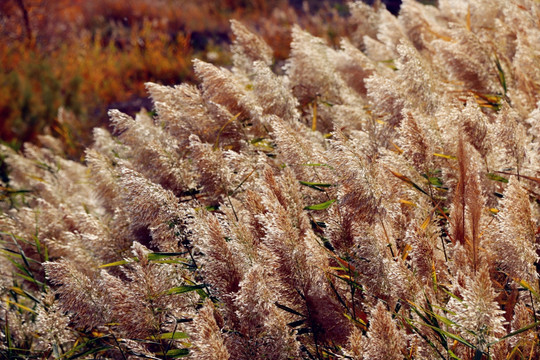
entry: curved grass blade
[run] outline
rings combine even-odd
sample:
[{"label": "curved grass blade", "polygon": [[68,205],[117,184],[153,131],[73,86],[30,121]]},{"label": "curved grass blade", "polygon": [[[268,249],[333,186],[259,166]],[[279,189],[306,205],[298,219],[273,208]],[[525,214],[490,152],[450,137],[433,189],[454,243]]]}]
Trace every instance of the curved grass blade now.
[{"label": "curved grass blade", "polygon": [[332,184],[323,183],[311,182],[303,181],[299,181],[299,183],[303,185],[314,189],[319,191],[323,191],[324,192],[325,190],[321,188],[327,188],[332,186]]},{"label": "curved grass blade", "polygon": [[331,200],[318,204],[308,206],[304,207],[304,210],[324,210],[331,206],[333,203],[337,201],[337,199],[331,199]]},{"label": "curved grass blade", "polygon": [[127,259],[110,263],[104,264],[99,266],[99,268],[102,268],[111,267],[124,265],[139,260],[136,258],[130,258],[132,259]]},{"label": "curved grass blade", "polygon": [[425,335],[414,325],[412,320],[402,316],[400,317],[410,326],[412,330],[420,336],[423,340],[427,342],[429,346],[435,350],[443,360],[447,360],[446,359],[435,344]]},{"label": "curved grass blade", "polygon": [[189,337],[190,336],[186,333],[182,332],[170,332],[166,333],[163,333],[156,336],[151,336],[147,339],[157,340],[168,339],[185,339]]},{"label": "curved grass blade", "polygon": [[36,312],[28,307],[13,301],[9,300],[10,299],[5,299],[6,303],[14,305],[19,308],[26,311],[30,312],[34,314],[36,314]]},{"label": "curved grass blade", "polygon": [[505,340],[509,338],[519,334],[523,332],[527,331],[539,325],[540,325],[540,321],[539,321],[532,323],[524,327],[514,331],[508,334],[493,342],[489,343],[489,346]]},{"label": "curved grass blade", "polygon": [[387,168],[386,168],[389,172],[393,174],[393,175],[406,183],[424,194],[429,196],[429,194],[419,186],[406,176],[394,171]]},{"label": "curved grass blade", "polygon": [[457,160],[457,157],[450,155],[438,153],[433,153],[434,156],[440,157],[452,160]]},{"label": "curved grass blade", "polygon": [[288,312],[305,318],[306,316],[295,310],[288,307],[277,302],[273,303],[279,308]]},{"label": "curved grass blade", "polygon": [[[149,253],[148,252],[147,257],[149,261],[153,261],[160,260],[171,257],[181,256],[185,255],[185,253],[175,252],[155,252],[153,253]],[[182,258],[181,260],[187,261],[187,259]]]},{"label": "curved grass blade", "polygon": [[112,346],[103,346],[97,348],[91,349],[82,353],[74,355],[68,358],[68,360],[76,359],[81,357],[85,357],[89,355],[94,354],[101,352],[103,352],[112,348]]},{"label": "curved grass blade", "polygon": [[475,346],[459,336],[446,331],[442,329],[428,324],[423,324],[431,328],[442,335],[452,339],[474,350],[478,350]]},{"label": "curved grass blade", "polygon": [[26,297],[36,303],[40,303],[42,302],[31,294],[20,288],[21,287],[11,286],[13,287],[9,287],[8,289],[19,295]]},{"label": "curved grass blade", "polygon": [[167,294],[179,294],[193,291],[201,289],[204,289],[206,285],[202,284],[198,284],[200,285],[188,285],[177,287],[172,288],[167,291]]},{"label": "curved grass blade", "polygon": [[165,353],[157,353],[157,355],[161,356],[165,356],[165,358],[177,358],[184,357],[189,355],[189,349],[184,349],[186,348],[182,349],[173,349],[168,351],[164,354]]},{"label": "curved grass blade", "polygon": [[496,181],[502,182],[504,183],[508,183],[509,181],[508,179],[494,173],[488,173],[486,176],[490,179]]}]

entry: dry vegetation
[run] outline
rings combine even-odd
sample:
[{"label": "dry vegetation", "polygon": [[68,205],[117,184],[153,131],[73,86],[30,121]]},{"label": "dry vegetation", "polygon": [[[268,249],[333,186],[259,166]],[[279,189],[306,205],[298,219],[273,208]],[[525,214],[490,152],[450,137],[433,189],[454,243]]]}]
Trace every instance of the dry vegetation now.
[{"label": "dry vegetation", "polygon": [[[319,6],[314,14],[307,16],[306,12],[290,7],[287,0],[276,1],[271,7],[264,1],[196,1],[134,0],[129,2],[113,0],[86,1],[76,0],[5,0],[0,2],[0,125],[0,139],[15,148],[27,141],[36,142],[38,135],[46,133],[62,139],[71,157],[78,157],[91,142],[91,129],[97,125],[107,124],[106,109],[119,107],[133,115],[143,106],[151,107],[143,84],[148,81],[169,85],[195,80],[191,64],[193,56],[206,59],[218,65],[231,64],[228,52],[223,50],[229,43],[229,19],[240,18],[247,24],[255,27],[274,48],[276,59],[283,60],[289,55],[290,29],[296,22],[316,34],[337,42],[337,37],[347,34],[347,21],[330,5]],[[63,107],[70,115],[62,117],[58,115],[58,107]]]},{"label": "dry vegetation", "polygon": [[294,25],[290,53],[282,70],[276,69],[273,48],[239,22],[233,21],[232,67],[228,69],[198,59],[192,62],[199,86],[146,84],[155,113],[142,112],[133,117],[116,110],[109,111],[112,130],[94,129],[94,144],[86,150],[84,164],[67,160],[63,142],[50,136],[41,136],[42,148],[27,143],[22,153],[2,146],[3,167],[0,225],[4,256],[0,258],[2,343],[0,353],[5,358],[210,359],[464,359],[539,359],[540,129],[540,2],[533,0],[439,0],[437,7],[405,0],[397,18],[378,2],[372,8],[360,2],[350,4],[349,35],[336,47]]}]

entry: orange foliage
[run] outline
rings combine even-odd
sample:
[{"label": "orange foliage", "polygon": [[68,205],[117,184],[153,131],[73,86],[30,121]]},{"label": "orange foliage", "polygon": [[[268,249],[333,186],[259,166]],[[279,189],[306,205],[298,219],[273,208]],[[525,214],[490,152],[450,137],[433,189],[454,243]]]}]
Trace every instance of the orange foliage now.
[{"label": "orange foliage", "polygon": [[[275,49],[276,60],[284,60],[289,55],[290,29],[296,22],[315,35],[325,37],[335,43],[335,34],[347,34],[347,23],[334,9],[326,5],[315,15],[305,16],[289,6],[287,0],[275,0],[271,6],[265,0],[229,0],[218,2],[207,0],[194,0],[175,2],[164,0],[133,0],[128,2],[116,0],[5,0],[0,2],[0,39],[0,65],[0,139],[17,146],[26,141],[34,141],[40,133],[48,133],[62,137],[65,143],[74,144],[71,153],[76,154],[89,143],[92,126],[107,124],[106,111],[109,106],[125,106],[124,111],[135,112],[146,97],[144,83],[149,81],[167,84],[175,84],[192,80],[191,59],[194,52],[200,57],[225,66],[230,60],[221,49],[229,40],[229,20],[235,18],[254,29]],[[60,124],[57,118],[59,106],[74,113],[73,122]]]}]

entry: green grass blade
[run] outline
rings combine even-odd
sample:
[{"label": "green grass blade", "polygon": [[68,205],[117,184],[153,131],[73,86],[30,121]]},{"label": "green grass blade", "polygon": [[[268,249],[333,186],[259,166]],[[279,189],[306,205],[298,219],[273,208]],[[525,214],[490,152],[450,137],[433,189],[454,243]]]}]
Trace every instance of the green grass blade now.
[{"label": "green grass blade", "polygon": [[494,173],[488,173],[486,174],[487,178],[488,178],[492,180],[497,181],[504,183],[508,183],[510,181],[506,178],[501,176]]},{"label": "green grass blade", "polygon": [[[410,302],[409,303],[411,308],[420,318],[424,323],[426,325],[433,328],[433,326],[431,323],[430,318],[427,317],[422,314],[417,307]],[[435,332],[439,339],[439,341],[443,347],[447,350],[448,350],[448,342],[446,338],[440,333],[436,331]]]},{"label": "green grass blade", "polygon": [[148,338],[154,340],[171,339],[185,339],[189,337],[190,336],[186,333],[182,332],[169,332],[167,333],[163,333],[156,336],[152,336]]},{"label": "green grass blade", "polygon": [[337,201],[337,199],[333,199],[323,203],[312,205],[304,207],[304,210],[324,210],[331,206],[333,203]]},{"label": "green grass blade", "polygon": [[507,86],[506,77],[503,69],[499,59],[498,57],[495,57],[495,61],[498,73],[499,82],[503,88],[505,96],[507,93]]},{"label": "green grass blade", "polygon": [[505,340],[509,338],[517,335],[521,333],[529,330],[539,325],[540,325],[540,321],[539,321],[532,323],[524,327],[514,331],[506,335],[495,341],[490,343],[489,346]]},{"label": "green grass blade", "polygon": [[328,188],[334,185],[326,183],[309,182],[305,181],[299,181],[300,184],[314,189],[320,191],[326,191],[322,188]]},{"label": "green grass blade", "polygon": [[161,352],[156,354],[160,356],[165,356],[165,358],[177,358],[184,357],[189,355],[189,349],[184,349],[173,349],[168,351],[164,354]]},{"label": "green grass blade", "polygon": [[12,287],[7,288],[11,291],[17,294],[25,297],[35,302],[36,303],[40,303],[42,302],[31,294],[21,288],[16,286],[12,286]]},{"label": "green grass blade", "polygon": [[428,324],[423,324],[431,328],[442,335],[443,335],[456,341],[476,351],[477,349],[476,347],[459,336],[446,331],[442,329]]},{"label": "green grass blade", "polygon": [[167,291],[167,294],[180,294],[197,290],[206,288],[204,284],[201,284],[197,285],[188,285],[177,287],[172,288]]},{"label": "green grass blade", "polygon": [[110,263],[104,264],[99,266],[99,268],[104,268],[118,266],[124,265],[139,260],[136,258],[130,258],[132,259],[127,259]]},{"label": "green grass blade", "polygon": [[281,304],[277,302],[273,303],[279,308],[290,313],[300,316],[305,318],[306,316],[295,310],[291,308]]},{"label": "green grass blade", "polygon": [[[175,252],[155,252],[153,253],[149,253],[147,256],[148,260],[153,261],[160,260],[171,257],[182,256],[186,255],[185,253]],[[179,260],[187,261],[187,259],[183,258]]]},{"label": "green grass blade", "polygon": [[112,346],[102,346],[100,347],[94,348],[78,354],[72,356],[67,359],[70,360],[71,360],[83,357],[87,357],[89,355],[95,354],[99,352],[103,352],[112,348]]},{"label": "green grass blade", "polygon": [[402,316],[400,317],[410,326],[412,330],[418,334],[423,340],[427,342],[429,346],[433,348],[439,355],[443,360],[447,360],[446,359],[434,343],[416,327],[412,321],[412,320],[406,318]]},{"label": "green grass blade", "polygon": [[294,321],[287,324],[289,326],[293,328],[297,327],[305,323],[306,321],[306,319],[299,319],[301,320]]},{"label": "green grass blade", "polygon": [[28,281],[32,282],[41,287],[44,287],[45,285],[44,283],[37,280],[32,277],[24,275],[25,274],[15,273],[15,275],[20,277]]}]

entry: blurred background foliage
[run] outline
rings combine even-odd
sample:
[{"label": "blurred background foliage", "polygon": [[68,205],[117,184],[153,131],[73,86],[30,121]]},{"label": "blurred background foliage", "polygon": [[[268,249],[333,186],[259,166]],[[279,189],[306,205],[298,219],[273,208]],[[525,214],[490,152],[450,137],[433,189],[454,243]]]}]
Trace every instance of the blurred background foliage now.
[{"label": "blurred background foliage", "polygon": [[[228,45],[230,41],[230,19],[237,19],[262,36],[274,49],[277,69],[289,53],[290,29],[295,22],[314,35],[324,37],[334,45],[352,30],[347,22],[348,10],[345,1],[253,0],[126,0],[1,0],[0,5],[0,140],[17,149],[26,141],[36,142],[39,134],[50,134],[62,140],[70,157],[78,158],[91,140],[91,129],[96,126],[107,126],[107,110],[114,107],[132,115],[143,107],[151,111],[151,105],[144,88],[144,82],[150,81],[168,85],[194,80],[190,61],[195,57],[219,65],[229,65]],[[386,5],[395,12],[399,7],[398,1],[390,1]]]}]

